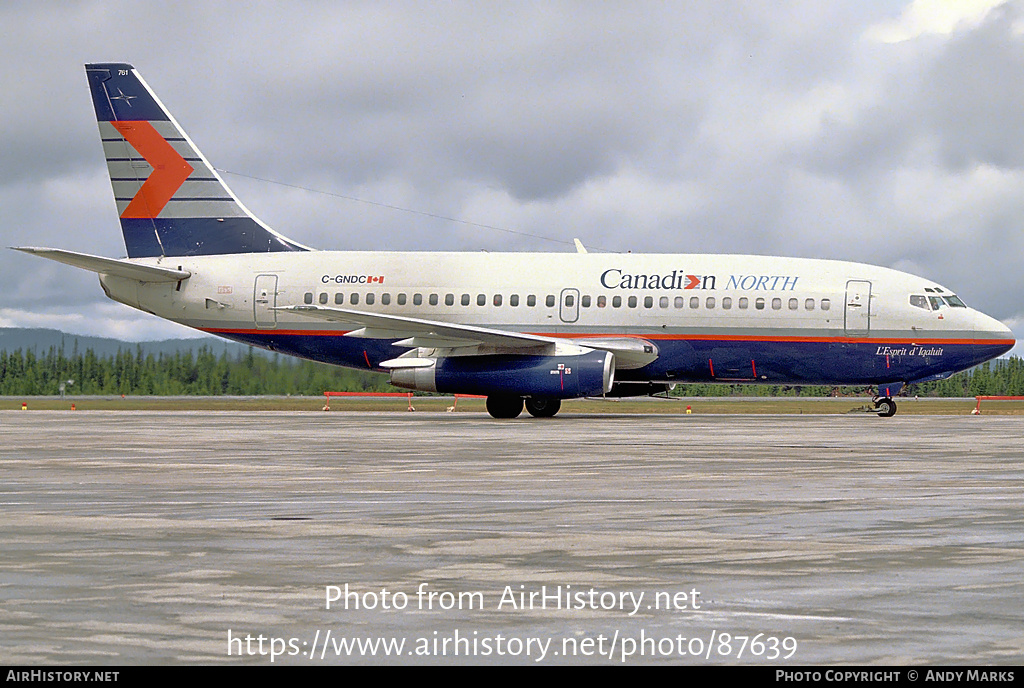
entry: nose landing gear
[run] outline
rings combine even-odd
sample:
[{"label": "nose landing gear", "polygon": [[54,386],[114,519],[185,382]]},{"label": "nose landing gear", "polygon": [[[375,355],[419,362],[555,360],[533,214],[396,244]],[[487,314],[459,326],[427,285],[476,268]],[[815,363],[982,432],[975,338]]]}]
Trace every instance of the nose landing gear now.
[{"label": "nose landing gear", "polygon": [[875,410],[879,417],[891,417],[896,414],[897,408],[896,403],[892,398],[886,397],[875,397],[874,402]]}]

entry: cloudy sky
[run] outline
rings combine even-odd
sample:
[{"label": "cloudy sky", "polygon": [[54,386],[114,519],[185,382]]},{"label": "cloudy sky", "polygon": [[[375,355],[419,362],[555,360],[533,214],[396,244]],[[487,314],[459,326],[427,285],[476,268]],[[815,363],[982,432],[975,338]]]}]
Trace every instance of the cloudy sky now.
[{"label": "cloudy sky", "polygon": [[[131,61],[249,208],[281,233],[313,247],[339,249],[570,251],[573,236],[604,251],[750,253],[857,260],[922,274],[957,291],[970,304],[1006,322],[1024,337],[1024,0],[728,0],[676,2],[311,2],[221,3],[7,2],[0,4],[5,68],[0,73],[0,236],[4,245],[42,245],[122,257],[124,251],[82,65],[86,62]],[[133,339],[189,336],[190,331],[105,300],[94,275],[4,249],[0,253],[0,328],[37,326]]]}]

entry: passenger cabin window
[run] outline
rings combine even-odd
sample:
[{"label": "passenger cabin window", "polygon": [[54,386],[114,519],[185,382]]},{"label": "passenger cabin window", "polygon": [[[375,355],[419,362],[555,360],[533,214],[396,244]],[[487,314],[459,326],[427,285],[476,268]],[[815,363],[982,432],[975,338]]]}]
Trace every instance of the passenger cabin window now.
[{"label": "passenger cabin window", "polygon": [[471,298],[469,294],[463,294],[461,297],[461,305],[464,306],[469,306],[471,301]]},{"label": "passenger cabin window", "polygon": [[313,302],[313,293],[311,292],[307,292],[304,296],[304,303],[307,304],[312,304]]},{"label": "passenger cabin window", "polygon": [[344,294],[342,293],[336,293],[335,296],[334,301],[336,305],[343,305],[344,303]]},{"label": "passenger cabin window", "polygon": [[391,301],[391,297],[390,293],[383,293],[381,297],[381,301],[382,305],[390,305]]},{"label": "passenger cabin window", "polygon": [[812,297],[805,300],[805,310],[809,311],[813,311],[815,308],[815,301]]},{"label": "passenger cabin window", "polygon": [[422,305],[423,301],[422,293],[415,293],[413,296],[413,305],[418,306]]},{"label": "passenger cabin window", "polygon": [[502,296],[499,294],[495,294],[493,298],[493,306],[498,307],[502,305]]},{"label": "passenger cabin window", "polygon": [[485,306],[486,304],[486,295],[484,294],[478,294],[476,302],[478,306]]},{"label": "passenger cabin window", "polygon": [[454,304],[454,294],[448,293],[450,294],[446,294],[445,299],[445,305],[448,306],[453,306]]},{"label": "passenger cabin window", "polygon": [[373,305],[375,301],[375,294],[371,292],[366,295],[366,300],[365,300],[367,305]]},{"label": "passenger cabin window", "polygon": [[648,309],[652,308],[653,306],[653,297],[647,295],[644,299],[644,307]]},{"label": "passenger cabin window", "polygon": [[747,297],[741,297],[738,302],[738,307],[744,310],[748,309],[749,301]]},{"label": "passenger cabin window", "polygon": [[527,306],[530,307],[535,307],[536,305],[536,296],[534,295],[528,295],[527,298]]},{"label": "passenger cabin window", "polygon": [[622,305],[622,297],[620,296],[614,296],[612,300],[612,306],[615,308],[620,308]]},{"label": "passenger cabin window", "polygon": [[545,302],[548,307],[554,307],[555,305],[555,297],[552,295],[548,295]]},{"label": "passenger cabin window", "polygon": [[328,298],[329,298],[328,294],[325,292],[319,294],[319,303],[325,305],[328,303]]},{"label": "passenger cabin window", "polygon": [[629,308],[636,308],[637,306],[638,301],[636,296],[629,296],[628,299],[627,303]]},{"label": "passenger cabin window", "polygon": [[353,305],[358,305],[359,303],[359,294],[357,293],[352,293],[350,296],[350,304]]},{"label": "passenger cabin window", "polygon": [[821,310],[826,311],[830,310],[830,299],[822,299],[821,304]]},{"label": "passenger cabin window", "polygon": [[520,298],[518,294],[511,294],[509,301],[509,305],[512,307],[518,307]]},{"label": "passenger cabin window", "polygon": [[732,308],[732,297],[722,297],[722,308],[727,310]]},{"label": "passenger cabin window", "polygon": [[699,308],[699,297],[691,297],[690,300],[689,306],[691,309],[695,309]]},{"label": "passenger cabin window", "polygon": [[407,304],[407,295],[404,293],[399,293],[397,296],[397,304],[403,306]]},{"label": "passenger cabin window", "polygon": [[439,302],[439,297],[437,293],[433,293],[429,295],[429,304],[432,306],[437,306]]}]

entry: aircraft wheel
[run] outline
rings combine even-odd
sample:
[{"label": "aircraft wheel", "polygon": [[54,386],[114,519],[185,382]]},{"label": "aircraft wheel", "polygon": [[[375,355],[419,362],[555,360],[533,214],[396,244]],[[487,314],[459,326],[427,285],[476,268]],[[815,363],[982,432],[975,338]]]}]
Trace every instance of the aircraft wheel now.
[{"label": "aircraft wheel", "polygon": [[890,398],[882,398],[876,402],[875,407],[879,417],[891,417],[896,414],[897,408],[896,403]]},{"label": "aircraft wheel", "polygon": [[521,414],[524,404],[522,397],[508,396],[492,395],[487,397],[486,402],[486,409],[491,416],[497,419],[512,419],[517,417]]},{"label": "aircraft wheel", "polygon": [[554,398],[532,397],[526,399],[525,404],[526,410],[533,416],[539,418],[547,418],[552,417],[557,414],[560,409],[561,400]]}]

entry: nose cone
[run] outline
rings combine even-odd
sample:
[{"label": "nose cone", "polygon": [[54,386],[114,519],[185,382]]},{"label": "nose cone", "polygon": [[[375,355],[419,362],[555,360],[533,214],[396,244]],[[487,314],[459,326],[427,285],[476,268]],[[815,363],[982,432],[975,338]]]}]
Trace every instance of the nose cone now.
[{"label": "nose cone", "polygon": [[1009,351],[1015,346],[1016,342],[1013,332],[1003,323],[983,313],[975,311],[974,315],[975,333],[978,344],[986,350],[991,357],[999,356]]}]

